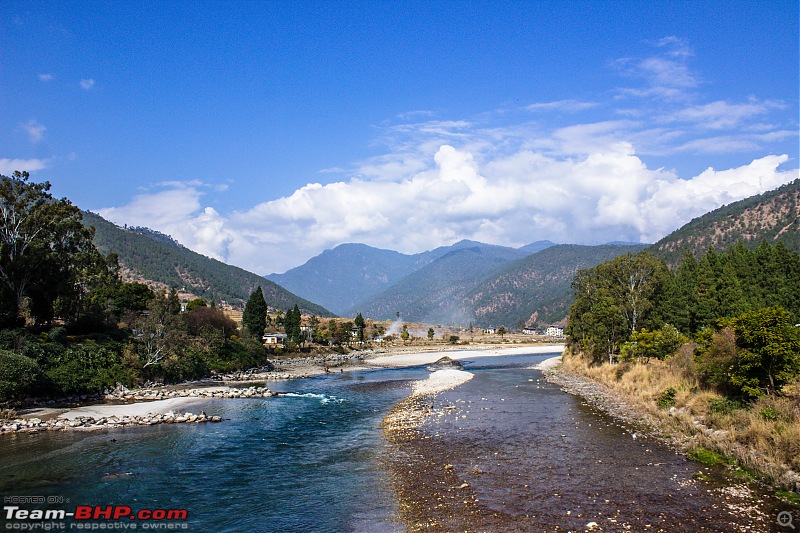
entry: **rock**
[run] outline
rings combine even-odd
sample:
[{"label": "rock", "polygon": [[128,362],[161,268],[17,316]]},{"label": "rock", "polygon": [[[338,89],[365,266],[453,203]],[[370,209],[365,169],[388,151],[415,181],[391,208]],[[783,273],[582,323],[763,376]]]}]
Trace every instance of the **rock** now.
[{"label": "rock", "polygon": [[458,360],[454,360],[447,356],[444,356],[435,362],[427,366],[426,369],[433,372],[434,371],[445,369],[451,369],[464,370],[463,366]]}]

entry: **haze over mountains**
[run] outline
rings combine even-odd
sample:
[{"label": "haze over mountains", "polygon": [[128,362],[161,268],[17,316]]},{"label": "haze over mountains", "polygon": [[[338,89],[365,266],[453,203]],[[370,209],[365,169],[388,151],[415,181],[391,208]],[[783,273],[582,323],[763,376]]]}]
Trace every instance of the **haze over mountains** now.
[{"label": "haze over mountains", "polygon": [[340,245],[283,274],[272,274],[267,277],[299,295],[317,302],[343,316],[353,316],[357,313],[376,319],[394,319],[398,312],[404,320],[422,322],[480,326],[504,324],[512,327],[528,325],[534,322],[563,320],[568,309],[571,279],[579,268],[588,268],[618,255],[643,250],[647,245],[615,245],[593,246],[559,245],[542,240],[517,249],[465,240],[450,246],[412,255],[374,248],[361,244]]}]

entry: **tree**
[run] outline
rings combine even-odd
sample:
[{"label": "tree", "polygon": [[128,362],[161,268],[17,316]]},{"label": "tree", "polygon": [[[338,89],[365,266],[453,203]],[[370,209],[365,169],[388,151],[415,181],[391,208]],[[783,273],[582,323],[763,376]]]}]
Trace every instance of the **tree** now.
[{"label": "tree", "polygon": [[296,304],[293,309],[287,310],[284,320],[284,326],[285,332],[289,341],[295,344],[301,344],[304,340],[302,335],[301,326],[301,321],[302,317],[298,305]]},{"label": "tree", "polygon": [[505,334],[508,332],[504,326],[500,326],[497,330],[497,332],[501,337],[501,339],[503,339]]},{"label": "tree", "polygon": [[355,319],[354,324],[357,329],[358,341],[363,342],[365,338],[365,332],[366,324],[364,319],[361,313],[358,313]]},{"label": "tree", "polygon": [[208,305],[206,301],[202,298],[195,298],[187,303],[185,310],[188,313],[197,308],[202,307],[207,307]]},{"label": "tree", "polygon": [[170,298],[162,292],[153,299],[148,307],[148,313],[140,319],[137,329],[143,363],[143,368],[162,363],[168,356],[178,356],[185,344],[185,326],[178,313],[174,313],[174,306]]},{"label": "tree", "polygon": [[405,344],[408,340],[410,336],[410,334],[408,330],[408,326],[405,324],[403,324],[400,336],[404,343]]},{"label": "tree", "polygon": [[266,328],[267,305],[263,295],[262,288],[259,286],[256,290],[252,292],[245,306],[242,318],[242,322],[244,327],[250,336],[259,340],[261,339]]},{"label": "tree", "polygon": [[[50,182],[37,183],[29,182],[29,173],[15,171],[11,177],[0,176],[0,301],[0,322],[9,325],[23,319],[26,312],[35,323],[47,323],[54,317],[56,299],[75,300],[81,297],[81,277],[87,265],[99,256],[92,243],[93,229],[81,225],[82,213],[65,198],[57,200],[50,193]],[[62,303],[62,309],[76,309]]]},{"label": "tree", "polygon": [[430,327],[427,332],[427,337],[429,341],[432,341],[435,335],[435,331],[433,327]]}]

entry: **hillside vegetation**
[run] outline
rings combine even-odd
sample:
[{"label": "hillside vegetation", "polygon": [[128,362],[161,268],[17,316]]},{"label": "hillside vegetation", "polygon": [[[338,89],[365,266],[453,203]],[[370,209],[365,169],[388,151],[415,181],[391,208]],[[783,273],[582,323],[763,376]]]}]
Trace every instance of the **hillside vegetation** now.
[{"label": "hillside vegetation", "polygon": [[643,250],[647,245],[603,245],[599,246],[558,245],[549,247],[513,263],[502,271],[486,279],[466,294],[462,307],[470,309],[474,323],[480,325],[503,325],[520,328],[537,323],[541,325],[562,321],[565,317],[572,301],[571,281],[577,270],[588,268],[620,255]]},{"label": "hillside vegetation", "polygon": [[241,306],[255,289],[261,286],[268,305],[280,309],[288,309],[297,304],[305,313],[326,317],[334,316],[332,312],[319,305],[297,296],[273,282],[242,269],[202,255],[185,248],[168,236],[146,228],[121,228],[91,212],[83,212],[83,224],[96,228],[93,243],[102,254],[116,253],[122,266],[130,281],[153,282],[168,288],[182,288],[208,301],[225,302],[236,307]]},{"label": "hillside vegetation", "polygon": [[725,251],[739,241],[752,250],[763,240],[770,242],[782,242],[789,250],[800,251],[800,180],[796,180],[777,189],[724,206],[695,219],[659,241],[653,245],[652,251],[671,265],[677,264],[684,250],[690,250],[697,258],[712,246],[717,251]]},{"label": "hillside vegetation", "polygon": [[351,309],[350,313],[361,312],[367,316],[379,320],[392,319],[399,311],[404,320],[437,324],[468,324],[472,317],[469,309],[463,306],[465,294],[489,275],[506,266],[523,253],[513,249],[476,243],[476,245],[451,251],[405,277],[393,286]]}]

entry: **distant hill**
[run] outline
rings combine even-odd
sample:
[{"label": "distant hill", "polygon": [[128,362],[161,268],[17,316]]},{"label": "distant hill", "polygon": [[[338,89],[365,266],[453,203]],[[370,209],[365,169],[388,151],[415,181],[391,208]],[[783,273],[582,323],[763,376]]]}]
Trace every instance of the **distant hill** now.
[{"label": "distant hill", "polygon": [[412,271],[416,261],[414,257],[394,251],[375,248],[362,244],[342,244],[331,250],[326,250],[305,263],[282,274],[268,274],[266,278],[299,295],[317,302],[342,316],[354,304],[383,290]]},{"label": "distant hill", "polygon": [[387,289],[406,276],[425,267],[448,253],[462,249],[479,247],[490,253],[496,253],[504,257],[516,259],[524,256],[526,252],[505,247],[485,244],[467,240],[463,240],[451,245],[412,255],[376,248],[362,244],[343,244],[314,257],[305,263],[282,274],[270,274],[265,277],[298,295],[321,305],[343,316],[349,316],[358,305]]},{"label": "distant hill", "polygon": [[548,240],[540,240],[524,246],[520,247],[519,250],[523,251],[529,254],[532,254],[556,245],[556,244]]},{"label": "distant hill", "polygon": [[724,251],[741,239],[747,247],[754,248],[763,240],[771,242],[782,241],[790,250],[800,252],[800,180],[796,180],[777,189],[724,206],[695,219],[654,244],[651,249],[653,253],[665,259],[668,264],[673,265],[677,263],[685,249],[689,249],[697,256],[703,253],[712,245],[716,251]]},{"label": "distant hill", "polygon": [[[469,311],[460,306],[464,295],[488,276],[525,256],[525,252],[516,249],[479,243],[471,241],[463,241],[450,247],[448,251],[433,261],[409,274],[387,289],[352,307],[347,314],[361,313],[375,319],[392,319],[400,311],[402,319],[416,322],[466,324],[470,321]],[[436,253],[443,250],[437,248]]]},{"label": "distant hill", "polygon": [[147,228],[121,228],[91,212],[83,212],[84,225],[95,227],[95,245],[104,255],[113,252],[119,255],[122,266],[135,278],[177,288],[185,287],[187,291],[209,300],[224,301],[233,306],[242,305],[256,287],[261,286],[268,304],[274,308],[287,309],[297,304],[305,312],[325,317],[334,316],[328,309],[295,295],[276,284],[257,275],[196,253],[181,245],[168,236]]},{"label": "distant hill", "polygon": [[534,324],[545,325],[562,321],[566,316],[573,299],[571,285],[573,277],[578,270],[590,268],[605,261],[627,253],[637,253],[645,249],[647,245],[608,245],[599,246],[557,245],[549,247],[515,262],[496,274],[484,280],[465,295],[460,307],[471,314],[471,321],[478,326],[495,326],[504,325],[508,328],[515,328]]}]

